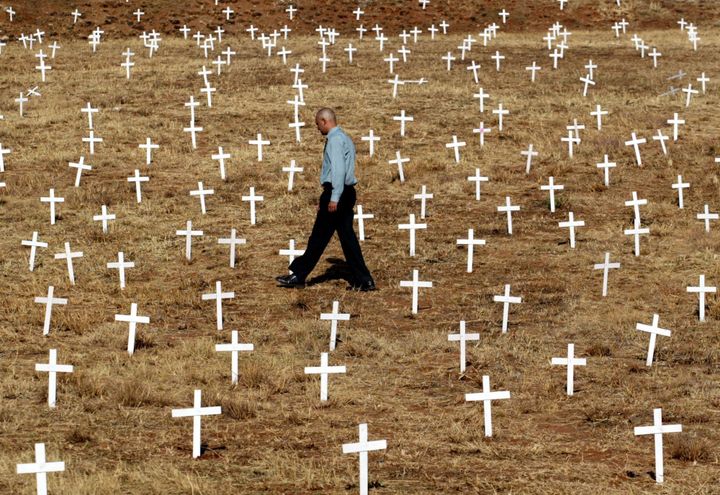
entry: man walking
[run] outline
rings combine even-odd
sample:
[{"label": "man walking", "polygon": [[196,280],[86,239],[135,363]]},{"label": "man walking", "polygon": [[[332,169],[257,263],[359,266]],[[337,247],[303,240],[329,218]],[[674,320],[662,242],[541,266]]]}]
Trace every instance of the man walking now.
[{"label": "man walking", "polygon": [[352,271],[354,280],[352,288],[364,291],[376,290],[375,283],[365,263],[360,246],[353,228],[353,209],[356,200],[355,185],[357,181],[354,174],[355,162],[355,148],[353,142],[337,124],[335,112],[328,108],[323,108],[317,112],[315,120],[318,129],[326,138],[320,179],[323,189],[317,208],[317,216],[304,254],[294,259],[289,268],[293,274],[275,277],[279,284],[285,287],[303,287],[307,277],[316,265],[335,231],[337,232],[345,258]]}]

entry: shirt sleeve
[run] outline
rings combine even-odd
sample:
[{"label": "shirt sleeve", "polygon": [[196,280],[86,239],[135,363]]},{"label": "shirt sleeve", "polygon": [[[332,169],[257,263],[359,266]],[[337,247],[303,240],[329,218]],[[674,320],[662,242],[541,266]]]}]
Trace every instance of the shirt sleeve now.
[{"label": "shirt sleeve", "polygon": [[343,147],[343,143],[341,139],[330,139],[327,144],[327,151],[330,161],[331,170],[330,171],[331,175],[332,191],[330,201],[333,202],[338,202],[344,189],[344,185],[346,172],[346,167]]}]

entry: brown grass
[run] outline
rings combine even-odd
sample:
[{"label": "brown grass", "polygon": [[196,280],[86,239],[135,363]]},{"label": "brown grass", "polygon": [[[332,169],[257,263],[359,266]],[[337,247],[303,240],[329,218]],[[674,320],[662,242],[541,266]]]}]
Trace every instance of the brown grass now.
[{"label": "brown grass", "polygon": [[[500,36],[493,44],[508,57],[501,73],[494,73],[489,49],[476,48],[470,56],[482,64],[483,88],[512,112],[501,135],[489,110],[481,116],[472,97],[475,87],[461,65],[447,74],[439,57],[460,43],[459,35],[412,46],[411,63],[398,69],[403,78],[430,78],[428,86],[405,86],[393,101],[375,43],[361,43],[356,66],[347,68],[341,42],[329,51],[333,61],[326,76],[318,71],[316,39],[296,38],[286,44],[308,72],[303,142],[297,145],[288,127],[291,73],[277,59],[267,60],[247,38],[226,40],[240,54],[225,75],[211,77],[218,89],[212,109],[199,109],[200,149],[193,151],[183,129],[189,116],[182,104],[199,89],[200,51],[168,36],[156,57],[148,59],[137,39],[109,40],[92,56],[85,42],[65,42],[46,83],[21,120],[9,96],[36,83],[35,59],[13,44],[2,56],[7,69],[0,78],[3,145],[14,149],[6,164],[0,232],[2,303],[0,309],[0,487],[4,493],[32,493],[33,477],[14,475],[15,464],[31,460],[33,442],[46,442],[49,460],[65,460],[67,472],[49,476],[51,493],[356,493],[358,459],[341,454],[341,444],[356,440],[358,422],[368,422],[371,439],[387,438],[389,450],[370,455],[370,479],[376,493],[718,493],[718,414],[717,297],[709,297],[708,321],[700,325],[695,314],[697,299],[684,291],[703,272],[711,284],[720,282],[715,253],[720,225],[707,234],[694,216],[708,202],[716,212],[720,188],[713,157],[718,154],[717,33],[701,29],[701,51],[691,54],[680,31],[639,33],[664,53],[659,71],[639,58],[626,38],[617,42],[609,32],[576,32],[561,70],[552,72],[538,33]],[[322,140],[311,127],[313,110],[328,103],[338,110],[342,125],[358,143],[359,202],[377,218],[368,223],[364,252],[380,290],[369,295],[345,291],[345,282],[335,279],[294,292],[276,288],[272,277],[286,271],[286,260],[276,254],[292,238],[304,247],[313,217]],[[336,301],[353,317],[339,329],[340,344],[329,361],[347,366],[348,373],[330,378],[330,402],[319,405],[319,381],[302,374],[328,347],[329,325],[318,318]],[[653,407],[662,407],[665,421],[682,423],[684,432],[667,439],[665,486],[654,487],[652,440],[633,437],[632,426],[651,424]],[[676,111],[689,122],[666,159],[655,142],[644,146],[645,167],[637,168],[623,143],[633,130],[648,138]],[[223,416],[203,419],[204,456],[192,461],[190,420],[171,418],[170,409],[190,406],[195,388],[203,389],[203,404],[223,406]],[[666,77],[681,68],[694,78],[703,70],[714,80],[687,110],[680,98],[657,98],[667,87]],[[434,195],[415,259],[407,257],[407,236],[396,227],[419,207],[412,197],[424,183]],[[464,393],[478,390],[486,373],[494,388],[511,390],[512,399],[493,406],[494,438],[483,439],[481,405],[464,403]],[[46,361],[48,348],[57,348],[60,362],[75,365],[75,374],[59,378],[58,410],[47,410],[45,376],[34,372],[34,363]],[[622,230],[630,226],[631,211],[622,204],[635,190],[650,201],[642,216],[651,229],[638,259]],[[550,357],[563,355],[570,341],[589,366],[577,370],[576,396],[564,396],[564,371],[550,367]],[[229,355],[214,352],[214,344],[228,341],[233,328],[256,350],[240,357],[240,384],[231,386]],[[649,322],[656,311],[673,335],[659,340],[654,367],[644,367],[647,338],[635,330],[636,322]],[[468,347],[468,372],[459,379],[457,346],[446,341],[462,318],[482,339]],[[88,101],[101,108],[95,125],[104,142],[92,158],[81,144],[86,122],[78,110]],[[139,326],[136,355],[126,355],[127,328],[112,317],[128,311],[133,301],[152,323]],[[225,331],[216,332],[214,306],[199,297],[219,280],[237,296],[225,304]],[[52,284],[69,305],[55,309],[50,336],[41,336],[43,309],[32,301]],[[421,294],[419,315],[410,315],[410,293],[398,286],[416,268],[435,286]],[[501,308],[491,301],[508,282],[524,302],[511,310],[509,334],[500,334]],[[477,251],[474,273],[465,274],[466,253],[454,244],[471,226],[488,244]],[[76,263],[77,286],[69,285],[63,264],[51,258],[66,240],[86,255]],[[559,139],[574,117],[588,126],[575,158],[569,161]],[[105,264],[120,250],[135,263],[123,292]],[[611,273],[609,297],[600,298],[601,275],[591,270],[607,250],[623,267]],[[587,223],[572,251],[557,224],[571,210]],[[237,268],[229,269],[227,250],[215,243],[234,227],[249,243],[238,248]],[[26,270],[28,250],[19,246],[36,229],[51,248],[39,252],[35,272]],[[173,234],[189,220],[206,235],[194,242],[192,262],[184,260],[184,243]],[[511,238],[504,233],[505,219],[494,210],[508,194],[521,206]],[[540,185],[552,174],[564,186],[556,215],[550,214]],[[58,224],[50,228],[47,207],[37,200],[52,187],[65,198]],[[578,80],[589,57],[599,64],[598,85],[585,100]],[[258,209],[258,225],[250,227],[248,206],[238,198],[252,186],[266,199]],[[126,179],[136,167],[151,177],[139,206]],[[200,179],[215,190],[204,217],[190,192]],[[91,219],[104,202],[119,217],[105,236]],[[210,156],[221,144],[231,155],[228,181],[222,182]],[[83,154],[93,167],[76,190],[68,163]],[[491,180],[478,203],[466,178],[478,166]],[[246,141],[260,130],[273,141],[262,164]],[[292,159],[306,168],[290,194],[280,169]],[[127,83],[118,64],[127,45],[138,53],[133,79]],[[692,183],[681,212],[670,186],[679,172]],[[618,163],[607,190],[595,165],[605,152]],[[397,148],[411,158],[403,185],[388,162]],[[469,143],[457,166],[444,146],[454,133]],[[162,146],[149,168],[137,146],[149,135]],[[600,134],[588,113],[597,101],[612,112]],[[383,138],[372,160],[359,137],[372,127]],[[402,108],[415,118],[403,140],[391,118]],[[470,130],[482,120],[494,128],[482,150]],[[531,142],[541,152],[528,176],[520,152]],[[341,253],[335,240],[314,274],[322,274]],[[534,60],[544,68],[533,86],[523,68]]]}]

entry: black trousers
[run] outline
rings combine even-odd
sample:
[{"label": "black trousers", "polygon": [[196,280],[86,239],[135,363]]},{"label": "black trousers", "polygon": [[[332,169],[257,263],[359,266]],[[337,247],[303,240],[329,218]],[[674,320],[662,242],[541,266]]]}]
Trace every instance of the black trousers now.
[{"label": "black trousers", "polygon": [[315,267],[336,230],[338,235],[345,258],[352,271],[356,283],[360,283],[373,280],[365,263],[359,243],[353,228],[353,210],[356,200],[356,194],[354,186],[345,186],[339,200],[336,212],[330,214],[328,207],[332,191],[332,185],[325,183],[319,202],[319,208],[312,231],[304,254],[294,259],[289,268],[298,278],[304,280]]}]

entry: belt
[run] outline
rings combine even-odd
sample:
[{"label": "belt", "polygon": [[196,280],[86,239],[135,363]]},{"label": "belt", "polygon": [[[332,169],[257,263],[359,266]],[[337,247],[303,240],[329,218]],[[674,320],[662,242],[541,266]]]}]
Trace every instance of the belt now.
[{"label": "belt", "polygon": [[[328,189],[332,189],[332,184],[329,182],[324,182],[326,183],[322,183],[322,187],[327,190]],[[353,184],[349,185],[346,185],[343,187],[348,188],[353,188],[355,187],[353,186],[357,184]]]}]

